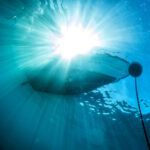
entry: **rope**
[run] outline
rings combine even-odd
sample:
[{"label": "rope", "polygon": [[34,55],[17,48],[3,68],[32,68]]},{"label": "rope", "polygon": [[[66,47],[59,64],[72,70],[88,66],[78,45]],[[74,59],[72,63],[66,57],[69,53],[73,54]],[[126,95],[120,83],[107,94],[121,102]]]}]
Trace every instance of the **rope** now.
[{"label": "rope", "polygon": [[137,81],[135,76],[135,84],[136,94],[138,106],[140,114],[140,115],[142,126],[144,133],[147,144],[149,150],[150,150],[150,145],[148,137],[144,123],[143,116],[141,110],[139,99],[137,85]]}]

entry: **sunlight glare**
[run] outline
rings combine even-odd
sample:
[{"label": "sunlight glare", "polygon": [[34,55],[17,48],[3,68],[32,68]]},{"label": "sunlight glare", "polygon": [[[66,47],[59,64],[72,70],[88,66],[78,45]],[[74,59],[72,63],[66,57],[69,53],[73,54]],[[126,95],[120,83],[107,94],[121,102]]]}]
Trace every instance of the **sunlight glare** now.
[{"label": "sunlight glare", "polygon": [[87,28],[84,28],[80,25],[72,25],[68,27],[62,27],[61,32],[61,36],[62,37],[58,38],[57,43],[58,47],[57,51],[62,57],[66,59],[70,59],[78,55],[82,55],[87,53],[95,47],[99,46],[100,44],[99,39],[97,34],[92,32],[93,31]]}]

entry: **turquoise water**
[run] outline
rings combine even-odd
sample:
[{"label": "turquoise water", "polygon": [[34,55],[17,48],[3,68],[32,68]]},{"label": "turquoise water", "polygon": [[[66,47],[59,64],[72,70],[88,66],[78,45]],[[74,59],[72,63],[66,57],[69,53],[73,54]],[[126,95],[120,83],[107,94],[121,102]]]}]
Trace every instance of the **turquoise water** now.
[{"label": "turquoise water", "polygon": [[65,0],[61,1],[53,0],[1,0],[0,3],[0,148],[3,150],[25,150],[29,149],[38,150],[84,150],[82,149],[91,150],[147,150],[147,147],[139,116],[135,92],[134,79],[130,76],[117,82],[100,87],[91,91],[76,95],[58,95],[50,93],[39,92],[33,89],[30,84],[22,85],[22,83],[27,81],[26,73],[28,69],[33,71],[35,67],[45,65],[50,60],[55,49],[55,42],[60,35],[60,30],[64,23],[68,25],[73,22],[80,23],[85,27],[92,28],[98,35],[101,40],[101,44],[98,53],[107,53],[121,58],[129,62],[136,61],[140,62],[143,67],[143,74],[137,80],[141,107],[147,132],[150,140],[150,94],[149,90],[150,76],[149,78],[150,71],[149,67],[150,59],[150,23],[149,19],[150,15],[150,0],[128,0],[124,1],[118,0],[75,0]]}]

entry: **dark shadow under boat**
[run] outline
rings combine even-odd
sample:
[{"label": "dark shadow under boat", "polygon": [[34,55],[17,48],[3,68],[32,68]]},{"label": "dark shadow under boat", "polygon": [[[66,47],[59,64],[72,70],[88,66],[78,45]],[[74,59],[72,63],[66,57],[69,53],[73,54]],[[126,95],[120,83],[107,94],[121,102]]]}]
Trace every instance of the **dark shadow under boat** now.
[{"label": "dark shadow under boat", "polygon": [[49,63],[43,66],[38,67],[38,66],[31,69],[28,69],[27,74],[27,81],[22,84],[29,83],[32,87],[32,88],[38,91],[56,94],[66,94],[70,95],[75,94],[79,94],[85,92],[87,92],[107,84],[115,82],[119,80],[128,76],[128,70],[129,64],[127,61],[115,56],[113,56],[109,54],[95,54],[91,55],[81,55],[72,59],[71,61],[65,60],[63,60],[58,56],[52,58]]}]

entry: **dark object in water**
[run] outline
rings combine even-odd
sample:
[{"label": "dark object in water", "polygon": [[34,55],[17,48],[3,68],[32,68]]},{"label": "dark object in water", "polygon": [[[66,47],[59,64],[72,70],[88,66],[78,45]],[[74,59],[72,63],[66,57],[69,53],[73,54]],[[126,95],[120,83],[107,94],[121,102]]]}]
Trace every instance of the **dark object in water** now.
[{"label": "dark object in water", "polygon": [[29,69],[27,72],[27,76],[28,80],[27,81],[32,87],[34,89],[37,91],[52,93],[57,94],[77,94],[90,91],[96,88],[119,80],[128,76],[128,71],[129,63],[126,61],[118,57],[112,56],[108,54],[96,54],[92,55],[85,55],[87,56],[82,55],[74,58],[69,62],[66,60],[62,60],[58,57],[53,57],[47,65],[41,67],[33,68]]},{"label": "dark object in water", "polygon": [[134,62],[130,64],[129,69],[129,74],[134,77],[136,77],[140,76],[142,72],[142,68],[141,64],[137,63],[138,62]]},{"label": "dark object in water", "polygon": [[130,64],[129,69],[129,74],[134,77],[135,77],[135,88],[137,100],[139,110],[141,121],[142,126],[144,133],[146,142],[147,142],[148,149],[150,150],[150,145],[149,141],[148,136],[144,122],[142,113],[140,105],[138,93],[137,82],[136,77],[140,76],[142,72],[142,68],[141,64],[138,63],[138,62],[134,62]]}]

